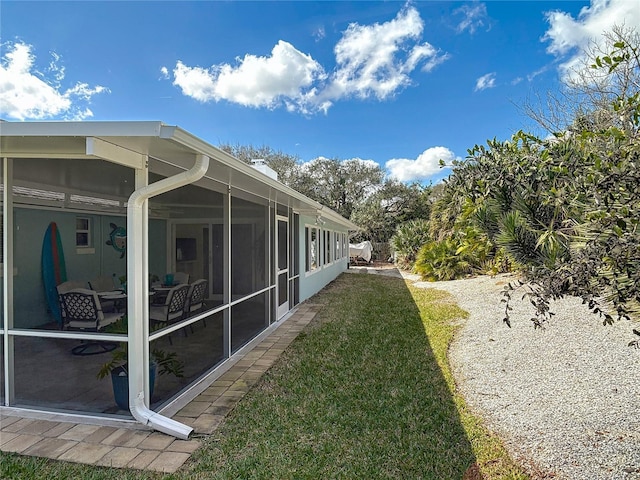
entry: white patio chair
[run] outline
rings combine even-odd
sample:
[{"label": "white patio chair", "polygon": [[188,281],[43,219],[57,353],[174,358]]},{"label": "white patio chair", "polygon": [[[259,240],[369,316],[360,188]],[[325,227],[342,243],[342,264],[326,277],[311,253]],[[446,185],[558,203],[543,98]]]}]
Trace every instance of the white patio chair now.
[{"label": "white patio chair", "polygon": [[78,281],[74,281],[66,281],[60,284],[56,287],[59,295],[67,292],[71,290],[76,289],[87,288],[87,283]]},{"label": "white patio chair", "polygon": [[[189,285],[185,284],[180,284],[170,289],[163,305],[151,305],[149,309],[149,320],[161,326],[166,326],[179,321],[184,317],[184,310],[187,299],[187,294],[189,290]],[[171,337],[169,337],[170,344],[172,344]]]},{"label": "white patio chair", "polygon": [[[76,288],[60,294],[61,306],[63,312],[66,328],[97,332],[107,325],[116,322],[123,315],[119,313],[104,313],[98,296],[95,291],[84,288]],[[107,352],[111,351],[117,347],[116,343],[95,341],[93,342],[84,342],[80,345],[73,348],[71,352],[75,355],[90,355]]]},{"label": "white patio chair", "polygon": [[[121,289],[115,285],[114,278],[115,277],[103,275],[93,279],[89,281],[89,285],[90,289],[95,291],[99,293],[112,291]],[[105,300],[101,300],[102,304],[103,311],[108,312],[114,312],[120,309],[117,301],[113,300]]]},{"label": "white patio chair", "polygon": [[113,276],[101,275],[89,281],[89,285],[91,289],[97,292],[102,292],[118,290],[120,289],[120,286],[116,286]]},{"label": "white patio chair", "polygon": [[[204,279],[199,279],[192,283],[189,288],[184,310],[185,318],[189,317],[201,311],[204,307],[204,299],[207,292],[208,280]],[[202,320],[205,327],[206,325],[206,321]],[[193,327],[191,324],[191,330],[193,334]]]}]

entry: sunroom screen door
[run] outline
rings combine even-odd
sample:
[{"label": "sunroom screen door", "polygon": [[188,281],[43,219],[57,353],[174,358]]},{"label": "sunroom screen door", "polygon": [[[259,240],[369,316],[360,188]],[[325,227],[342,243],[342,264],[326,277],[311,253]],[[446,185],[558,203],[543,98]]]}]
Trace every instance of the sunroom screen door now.
[{"label": "sunroom screen door", "polygon": [[289,257],[288,218],[277,216],[276,245],[276,255],[277,291],[277,318],[279,319],[289,311],[288,277],[289,269]]}]

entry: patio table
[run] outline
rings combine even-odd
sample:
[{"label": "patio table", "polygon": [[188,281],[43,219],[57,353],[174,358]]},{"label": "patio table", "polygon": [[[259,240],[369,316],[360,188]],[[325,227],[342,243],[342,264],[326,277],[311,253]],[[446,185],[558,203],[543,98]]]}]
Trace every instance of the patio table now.
[{"label": "patio table", "polygon": [[[98,297],[102,300],[109,300],[113,301],[117,311],[120,311],[121,305],[124,305],[124,309],[126,312],[127,303],[122,301],[127,299],[127,293],[121,290],[115,290],[113,291],[99,292]],[[154,291],[149,291],[149,298],[153,297],[157,293]]]}]

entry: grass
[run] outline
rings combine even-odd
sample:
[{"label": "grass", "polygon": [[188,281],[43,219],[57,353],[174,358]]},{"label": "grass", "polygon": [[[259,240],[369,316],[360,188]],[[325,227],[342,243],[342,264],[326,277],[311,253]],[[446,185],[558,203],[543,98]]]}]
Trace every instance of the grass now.
[{"label": "grass", "polygon": [[231,413],[218,431],[207,439],[185,467],[173,476],[84,466],[6,454],[0,455],[0,477],[10,479],[48,478],[119,479],[161,478],[172,479],[262,478],[266,479],[383,478],[466,479],[523,479],[527,476],[508,456],[502,445],[469,410],[456,391],[446,355],[458,320],[466,315],[442,292],[409,288],[403,280],[371,275],[343,275],[311,301],[324,305],[317,317]]}]

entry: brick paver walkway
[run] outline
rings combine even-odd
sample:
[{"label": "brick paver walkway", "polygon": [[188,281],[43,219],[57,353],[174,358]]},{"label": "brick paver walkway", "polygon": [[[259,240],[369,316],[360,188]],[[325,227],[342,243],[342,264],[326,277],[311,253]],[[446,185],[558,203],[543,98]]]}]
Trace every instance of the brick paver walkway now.
[{"label": "brick paver walkway", "polygon": [[[141,429],[69,423],[8,416],[0,416],[0,450],[35,456],[94,465],[143,469],[169,473],[174,472],[183,465],[200,445],[199,439],[179,440],[164,434]],[[316,315],[318,307],[312,304],[303,303],[267,337],[243,355],[234,357],[235,363],[210,386],[171,418],[193,427],[195,434],[210,434],[215,431],[225,416],[271,366],[278,357]]]}]

